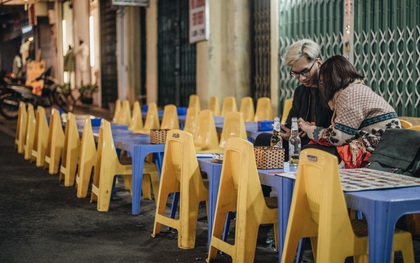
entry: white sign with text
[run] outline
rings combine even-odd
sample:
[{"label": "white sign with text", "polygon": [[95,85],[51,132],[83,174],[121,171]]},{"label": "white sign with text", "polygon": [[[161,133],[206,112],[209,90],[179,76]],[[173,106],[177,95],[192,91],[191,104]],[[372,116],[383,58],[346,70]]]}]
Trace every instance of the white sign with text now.
[{"label": "white sign with text", "polygon": [[189,17],[190,33],[189,40],[191,44],[196,42],[208,40],[209,36],[209,5],[208,0],[190,0],[189,13]]}]

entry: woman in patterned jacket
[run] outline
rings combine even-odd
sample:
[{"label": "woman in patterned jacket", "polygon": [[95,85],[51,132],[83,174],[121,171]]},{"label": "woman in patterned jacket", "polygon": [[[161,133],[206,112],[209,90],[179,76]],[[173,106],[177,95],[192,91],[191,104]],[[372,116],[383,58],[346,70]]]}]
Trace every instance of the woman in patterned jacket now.
[{"label": "woman in patterned jacket", "polygon": [[381,136],[386,129],[395,128],[402,128],[397,114],[391,105],[367,86],[363,82],[364,77],[358,73],[351,63],[345,57],[337,55],[328,59],[321,65],[319,75],[319,87],[322,97],[323,103],[327,104],[333,111],[330,128],[315,127],[301,118],[298,121],[301,129],[307,133],[312,142],[318,144],[335,146],[340,157],[344,162],[346,168],[361,167],[367,165],[367,160],[378,144]]}]

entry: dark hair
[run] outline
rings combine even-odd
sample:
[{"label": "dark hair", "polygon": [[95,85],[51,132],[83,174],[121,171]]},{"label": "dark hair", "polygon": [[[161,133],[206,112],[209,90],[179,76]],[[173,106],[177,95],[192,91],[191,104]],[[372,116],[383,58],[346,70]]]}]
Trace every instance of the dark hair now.
[{"label": "dark hair", "polygon": [[336,92],[347,87],[351,83],[357,79],[363,80],[364,76],[358,73],[352,64],[344,57],[340,55],[336,55],[327,59],[321,66],[319,72],[319,81],[318,86],[320,90],[324,104],[327,105],[329,101],[333,98]]}]

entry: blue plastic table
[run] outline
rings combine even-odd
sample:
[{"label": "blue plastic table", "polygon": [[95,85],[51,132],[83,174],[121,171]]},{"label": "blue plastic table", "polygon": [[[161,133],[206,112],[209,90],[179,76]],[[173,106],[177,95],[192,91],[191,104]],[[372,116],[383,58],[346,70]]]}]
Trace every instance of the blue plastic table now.
[{"label": "blue plastic table", "polygon": [[126,134],[126,135],[114,137],[115,144],[117,149],[123,150],[127,152],[131,155],[132,159],[132,214],[137,216],[140,212],[141,202],[140,203],[141,195],[141,187],[143,179],[143,174],[144,162],[147,155],[154,152],[157,162],[159,176],[161,170],[163,159],[163,155],[165,147],[165,144],[150,144],[150,135],[138,134]]}]

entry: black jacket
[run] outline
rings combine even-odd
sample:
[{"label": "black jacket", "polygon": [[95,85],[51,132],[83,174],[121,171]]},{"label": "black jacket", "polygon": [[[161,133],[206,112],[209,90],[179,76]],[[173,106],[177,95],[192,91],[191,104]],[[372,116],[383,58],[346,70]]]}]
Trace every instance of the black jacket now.
[{"label": "black jacket", "polygon": [[[286,121],[286,127],[291,128],[291,121],[292,117],[302,118],[307,121],[311,122],[315,122],[317,126],[328,128],[331,124],[332,112],[330,109],[323,106],[319,89],[315,89],[306,87],[303,85],[299,85],[294,92],[293,104]],[[311,103],[313,94],[315,97],[315,112],[312,111]],[[310,140],[306,135],[302,140],[302,146],[307,144]]]}]

